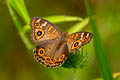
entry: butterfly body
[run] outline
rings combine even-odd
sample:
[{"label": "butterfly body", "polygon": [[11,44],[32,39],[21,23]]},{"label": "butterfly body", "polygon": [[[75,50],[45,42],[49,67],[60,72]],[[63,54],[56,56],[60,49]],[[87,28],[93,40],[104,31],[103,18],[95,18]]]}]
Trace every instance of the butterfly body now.
[{"label": "butterfly body", "polygon": [[37,42],[38,43],[34,49],[33,52],[34,50],[34,56],[36,60],[42,64],[43,64],[49,68],[51,68],[59,66],[64,63],[64,62],[67,58],[68,53],[70,52],[74,52],[79,49],[79,48],[87,43],[91,40],[92,36],[92,34],[88,32],[77,32],[70,35],[67,35],[66,32],[64,36],[61,31],[54,25],[46,20],[39,17],[35,17],[31,19],[32,36],[32,40],[33,42]]}]

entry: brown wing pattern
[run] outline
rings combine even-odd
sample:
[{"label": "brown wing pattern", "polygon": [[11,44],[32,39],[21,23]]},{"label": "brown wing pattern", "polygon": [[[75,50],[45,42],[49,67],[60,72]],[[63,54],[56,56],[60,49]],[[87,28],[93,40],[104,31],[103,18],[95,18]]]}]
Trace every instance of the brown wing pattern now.
[{"label": "brown wing pattern", "polygon": [[33,17],[31,20],[30,24],[32,29],[32,36],[31,37],[33,42],[37,42],[47,40],[54,39],[58,39],[56,38],[61,39],[62,35],[62,34],[58,28],[46,20],[43,19],[39,17]]},{"label": "brown wing pattern", "polygon": [[67,44],[69,51],[70,52],[74,52],[80,48],[82,48],[80,47],[88,43],[89,43],[92,38],[93,34],[92,36],[92,33],[83,31],[81,32],[77,32],[70,35],[65,38],[65,40]]},{"label": "brown wing pattern", "polygon": [[55,42],[58,42],[54,40],[52,41],[51,41],[39,44],[34,48],[34,56],[36,60],[42,64],[46,65],[45,66],[49,68],[53,68],[59,66],[64,63],[65,59],[66,60],[68,52],[67,45],[66,46],[65,42],[61,44]]},{"label": "brown wing pattern", "polygon": [[38,17],[35,17],[31,19],[32,36],[32,41],[35,42],[39,42],[39,43],[34,49],[34,56],[37,61],[41,63],[50,68],[54,67],[59,66],[64,63],[64,59],[65,60],[68,53],[67,44],[62,40],[63,36],[59,29],[49,22],[48,21]]}]

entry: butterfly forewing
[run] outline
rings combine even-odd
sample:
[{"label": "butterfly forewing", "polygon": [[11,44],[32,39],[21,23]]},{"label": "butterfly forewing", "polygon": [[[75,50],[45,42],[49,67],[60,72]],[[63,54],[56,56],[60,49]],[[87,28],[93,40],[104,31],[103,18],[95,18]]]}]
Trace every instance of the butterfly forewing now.
[{"label": "butterfly forewing", "polygon": [[32,36],[31,37],[33,42],[38,42],[51,39],[61,39],[62,35],[61,31],[55,26],[53,24],[46,20],[39,17],[34,17],[31,19],[31,23],[30,23],[32,30]]}]

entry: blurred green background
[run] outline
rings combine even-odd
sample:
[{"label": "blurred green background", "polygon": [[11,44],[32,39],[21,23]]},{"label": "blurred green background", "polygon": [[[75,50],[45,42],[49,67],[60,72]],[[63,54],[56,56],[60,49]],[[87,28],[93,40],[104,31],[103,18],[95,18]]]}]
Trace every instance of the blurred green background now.
[{"label": "blurred green background", "polygon": [[[9,13],[5,0],[0,0],[0,23],[1,27],[0,32],[0,80],[67,80],[65,79],[73,80],[73,69],[71,69],[60,67],[53,69],[48,69],[36,62],[34,58],[32,53],[28,50],[21,39],[13,21]],[[105,50],[107,54],[106,54],[112,70],[112,72],[120,72],[120,51],[119,53],[120,47],[120,19],[120,0],[90,0],[95,19],[101,36],[104,43]],[[50,16],[56,15],[77,16],[84,18],[88,16],[87,14],[84,0],[24,0],[30,17],[34,17],[39,16],[41,17]],[[90,58],[88,64],[82,69],[78,69],[77,72],[77,80],[93,80],[93,79],[102,77],[101,74],[98,63],[96,59],[94,50],[93,41],[92,42],[86,45],[85,48]],[[62,30],[60,31],[65,31],[71,26],[75,24],[75,22],[63,22],[65,23],[55,24]],[[85,31],[90,31],[91,33],[90,25],[86,25],[88,26],[83,29]],[[28,33],[28,37],[32,34]]]}]

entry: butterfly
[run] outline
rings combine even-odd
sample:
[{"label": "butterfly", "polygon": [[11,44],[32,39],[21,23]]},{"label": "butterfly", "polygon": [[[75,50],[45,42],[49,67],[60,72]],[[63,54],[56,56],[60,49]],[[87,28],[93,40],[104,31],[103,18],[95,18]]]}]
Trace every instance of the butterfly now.
[{"label": "butterfly", "polygon": [[57,28],[59,27],[57,27],[50,22],[46,20],[39,17],[33,17],[31,20],[30,24],[32,29],[31,37],[33,42],[36,42],[37,44],[33,51],[34,56],[36,60],[40,63],[45,65],[45,66],[49,68],[53,68],[61,65],[66,61],[67,57],[70,52],[74,52],[76,51],[84,45],[88,43],[92,38],[93,37],[92,33],[83,31],[81,32],[77,32],[70,35],[64,34],[66,35],[62,34],[62,32]]}]

